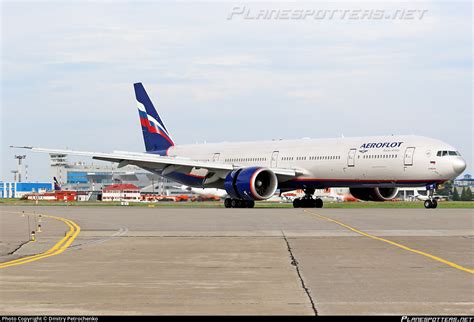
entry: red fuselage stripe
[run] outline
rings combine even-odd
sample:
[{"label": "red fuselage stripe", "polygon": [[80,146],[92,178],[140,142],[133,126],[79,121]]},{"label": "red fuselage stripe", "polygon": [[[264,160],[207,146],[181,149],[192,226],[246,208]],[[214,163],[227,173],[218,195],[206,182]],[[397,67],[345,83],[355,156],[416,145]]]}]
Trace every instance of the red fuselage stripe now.
[{"label": "red fuselage stripe", "polygon": [[418,180],[420,179],[412,180],[389,180],[385,179],[381,180],[373,179],[369,180],[353,179],[333,179],[313,178],[297,178],[290,180],[293,181],[311,181],[332,182],[346,182],[367,183],[395,183],[416,182],[443,182],[447,180],[445,179],[440,179],[436,180],[430,179],[426,179]]}]

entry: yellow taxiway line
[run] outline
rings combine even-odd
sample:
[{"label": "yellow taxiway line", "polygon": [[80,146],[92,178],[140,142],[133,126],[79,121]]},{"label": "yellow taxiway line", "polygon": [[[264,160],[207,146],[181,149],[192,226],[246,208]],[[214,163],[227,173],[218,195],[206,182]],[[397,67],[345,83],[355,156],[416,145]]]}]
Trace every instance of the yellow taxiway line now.
[{"label": "yellow taxiway line", "polygon": [[307,210],[303,210],[306,212],[320,218],[334,223],[352,231],[361,235],[367,237],[390,244],[394,246],[398,247],[407,251],[421,255],[450,266],[456,269],[472,274],[474,274],[474,269],[467,268],[452,262],[431,254],[418,250],[409,247],[393,241],[372,235],[357,229],[334,219],[318,214],[311,212]]},{"label": "yellow taxiway line", "polygon": [[[80,227],[76,223],[71,220],[65,218],[47,215],[43,215],[43,217],[53,219],[64,222],[69,228],[69,230],[66,234],[64,238],[57,242],[53,247],[42,253],[36,255],[28,256],[14,260],[6,262],[0,263],[0,269],[12,266],[20,265],[60,254],[66,250],[70,246],[74,240],[80,233]],[[37,215],[35,214],[24,213],[16,212],[7,212],[5,213],[10,213],[30,215]]]}]

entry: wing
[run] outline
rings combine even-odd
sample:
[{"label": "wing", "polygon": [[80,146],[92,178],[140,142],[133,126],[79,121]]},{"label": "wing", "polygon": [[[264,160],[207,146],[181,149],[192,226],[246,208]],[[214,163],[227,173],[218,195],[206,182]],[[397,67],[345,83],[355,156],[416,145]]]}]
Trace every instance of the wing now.
[{"label": "wing", "polygon": [[[119,168],[128,165],[134,165],[148,170],[151,169],[158,171],[164,176],[172,172],[177,172],[189,174],[194,170],[199,170],[203,169],[207,171],[203,184],[210,184],[220,179],[225,179],[228,173],[242,167],[237,165],[227,163],[194,161],[188,158],[163,156],[146,153],[137,153],[118,151],[111,153],[92,152],[56,149],[51,149],[27,146],[20,147],[14,146],[10,147],[17,148],[28,149],[35,152],[65,154],[91,157],[94,159],[118,163]],[[268,168],[275,173],[280,181],[286,181],[290,179],[303,174],[294,169],[280,168]]]}]

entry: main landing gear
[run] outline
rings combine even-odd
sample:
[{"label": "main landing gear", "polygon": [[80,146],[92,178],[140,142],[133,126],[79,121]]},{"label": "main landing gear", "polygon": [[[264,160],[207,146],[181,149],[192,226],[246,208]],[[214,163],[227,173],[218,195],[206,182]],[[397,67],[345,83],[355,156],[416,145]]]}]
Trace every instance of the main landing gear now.
[{"label": "main landing gear", "polygon": [[313,188],[306,188],[308,189],[304,189],[305,195],[304,197],[294,199],[293,203],[293,207],[296,208],[322,208],[323,206],[323,201],[319,198],[314,199],[313,196],[315,189]]},{"label": "main landing gear", "polygon": [[226,198],[224,201],[224,204],[225,208],[254,208],[255,204],[255,201],[251,200],[247,200],[237,199]]},{"label": "main landing gear", "polygon": [[431,184],[426,187],[428,192],[428,197],[429,199],[424,201],[424,207],[427,209],[432,209],[437,208],[438,202],[437,204],[437,200],[433,197],[436,187],[436,184]]}]

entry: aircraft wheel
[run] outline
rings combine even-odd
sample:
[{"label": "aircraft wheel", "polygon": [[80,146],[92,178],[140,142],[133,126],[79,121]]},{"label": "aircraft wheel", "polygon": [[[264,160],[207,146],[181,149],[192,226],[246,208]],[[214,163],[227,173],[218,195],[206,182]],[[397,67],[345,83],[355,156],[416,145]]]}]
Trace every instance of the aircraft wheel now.
[{"label": "aircraft wheel", "polygon": [[315,208],[316,206],[316,200],[311,198],[307,198],[303,199],[303,207],[306,208]]},{"label": "aircraft wheel", "polygon": [[432,208],[434,208],[432,209],[437,208],[438,203],[436,199],[435,198],[432,202]]},{"label": "aircraft wheel", "polygon": [[323,203],[322,199],[319,198],[315,200],[315,208],[323,208]]},{"label": "aircraft wheel", "polygon": [[238,208],[236,207],[240,206],[239,200],[235,199],[232,199],[231,202],[231,208]]},{"label": "aircraft wheel", "polygon": [[298,198],[297,198],[293,200],[293,207],[296,208],[300,208],[301,206],[301,200]]},{"label": "aircraft wheel", "polygon": [[227,198],[224,200],[224,204],[225,208],[230,208],[233,206],[231,205],[232,199],[228,198]]},{"label": "aircraft wheel", "polygon": [[244,200],[239,200],[241,199],[237,200],[237,208],[245,208],[246,206],[246,201]]},{"label": "aircraft wheel", "polygon": [[424,202],[424,207],[427,209],[433,208],[433,202],[431,200],[427,200],[425,201]]},{"label": "aircraft wheel", "polygon": [[251,200],[249,201],[247,201],[246,204],[247,208],[254,208],[255,206],[255,201]]}]

